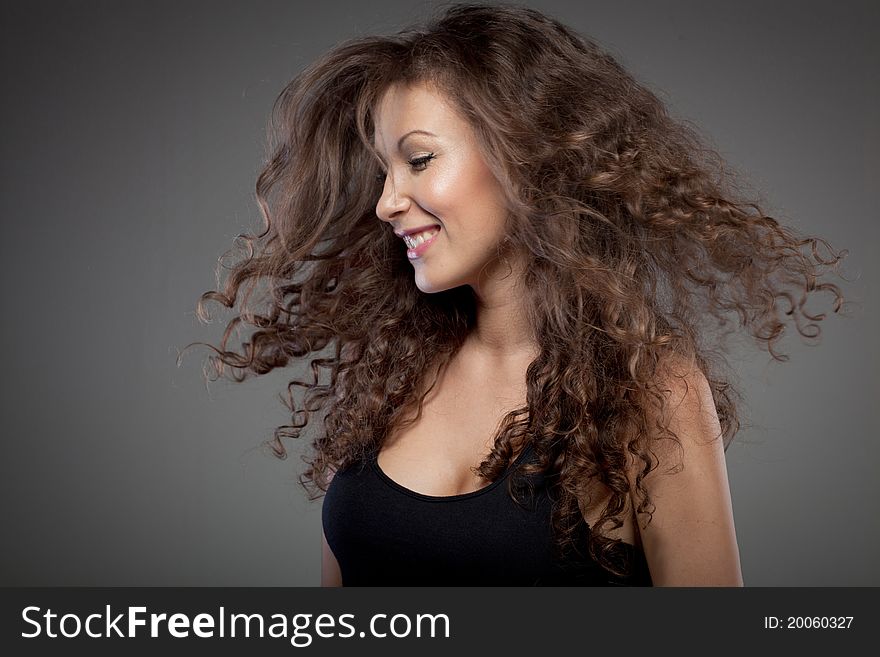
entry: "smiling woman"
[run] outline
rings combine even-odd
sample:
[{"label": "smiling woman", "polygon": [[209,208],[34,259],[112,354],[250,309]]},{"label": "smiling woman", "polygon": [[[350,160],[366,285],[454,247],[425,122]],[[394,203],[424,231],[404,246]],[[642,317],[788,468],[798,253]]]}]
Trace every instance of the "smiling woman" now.
[{"label": "smiling woman", "polygon": [[502,188],[485,162],[470,126],[438,90],[423,82],[410,85],[393,85],[386,91],[377,108],[375,139],[378,155],[387,152],[386,145],[395,143],[396,149],[388,155],[379,155],[386,168],[383,191],[376,206],[376,216],[392,225],[395,234],[409,238],[407,255],[415,269],[415,283],[422,292],[431,293],[467,285],[478,291],[495,278],[498,265],[497,249],[507,230],[507,205]]},{"label": "smiling woman", "polygon": [[[284,457],[284,438],[300,438],[313,412],[325,413],[312,438],[301,483],[323,501],[323,584],[419,584],[743,585],[724,452],[738,430],[736,392],[725,377],[710,340],[734,312],[742,326],[778,360],[774,346],[791,323],[802,336],[816,337],[821,316],[803,310],[810,293],[831,291],[836,313],[843,302],[838,286],[817,281],[842,258],[822,239],[799,236],[732,191],[722,161],[685,125],[670,118],[661,101],[590,40],[535,10],[507,5],[454,5],[425,28],[344,42],[303,71],[282,92],[275,107],[270,159],[256,184],[266,229],[246,238],[247,257],[233,268],[224,289],[201,297],[232,307],[248,283],[235,324],[245,321],[257,329],[240,354],[226,347],[229,330],[211,360],[220,375],[231,366],[238,380],[309,359],[311,381],[291,380],[288,401],[294,422],[278,429],[272,447]],[[249,305],[254,285],[265,277],[271,296]],[[333,354],[308,358],[330,346]]]}]

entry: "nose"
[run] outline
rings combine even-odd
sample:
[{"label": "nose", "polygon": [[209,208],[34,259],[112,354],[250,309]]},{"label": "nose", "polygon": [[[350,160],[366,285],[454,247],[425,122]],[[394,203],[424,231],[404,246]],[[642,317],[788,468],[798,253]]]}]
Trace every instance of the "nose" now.
[{"label": "nose", "polygon": [[383,190],[376,207],[376,213],[378,217],[384,221],[388,222],[397,218],[409,208],[411,202],[409,197],[400,184],[396,183],[390,173],[385,178]]}]

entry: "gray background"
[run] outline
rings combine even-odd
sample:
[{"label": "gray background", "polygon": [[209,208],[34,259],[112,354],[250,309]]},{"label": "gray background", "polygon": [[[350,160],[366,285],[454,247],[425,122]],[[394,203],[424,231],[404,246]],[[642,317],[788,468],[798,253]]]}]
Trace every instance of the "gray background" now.
[{"label": "gray background", "polygon": [[[397,29],[424,15],[433,3],[151,2],[18,2],[2,8],[3,82],[2,249],[4,377],[3,392],[1,585],[318,585],[321,502],[309,503],[295,480],[303,465],[297,455],[278,461],[259,446],[289,416],[277,398],[293,372],[280,372],[243,384],[201,383],[203,349],[191,350],[177,369],[177,349],[194,340],[216,342],[228,317],[215,305],[215,324],[200,325],[193,314],[198,294],[215,287],[215,263],[237,234],[259,225],[252,189],[263,155],[265,121],[277,92],[304,65],[343,38]],[[853,319],[830,317],[818,348],[786,337],[787,364],[771,365],[767,354],[740,343],[732,357],[746,398],[745,426],[727,455],[745,583],[751,586],[880,585],[880,487],[878,481],[877,210],[867,186],[878,174],[878,12],[865,1],[805,6],[803,2],[530,2],[601,43],[670,104],[673,114],[693,122],[746,178],[773,216],[848,251],[846,297],[857,303]],[[818,296],[809,308],[830,311],[830,296]]]}]

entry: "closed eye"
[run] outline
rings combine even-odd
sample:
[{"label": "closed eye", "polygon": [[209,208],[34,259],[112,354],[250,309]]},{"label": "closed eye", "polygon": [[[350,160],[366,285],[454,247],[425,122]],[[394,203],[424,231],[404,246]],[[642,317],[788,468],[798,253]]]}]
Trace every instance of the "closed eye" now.
[{"label": "closed eye", "polygon": [[427,163],[434,158],[434,153],[430,153],[430,154],[417,158],[410,160],[409,163],[411,167],[418,171],[422,171],[427,167]]},{"label": "closed eye", "polygon": [[[434,153],[430,153],[430,154],[409,160],[408,163],[414,171],[424,171],[427,167],[428,162],[436,157]],[[380,183],[383,182],[387,174],[383,171],[381,171],[375,175],[376,181]]]}]

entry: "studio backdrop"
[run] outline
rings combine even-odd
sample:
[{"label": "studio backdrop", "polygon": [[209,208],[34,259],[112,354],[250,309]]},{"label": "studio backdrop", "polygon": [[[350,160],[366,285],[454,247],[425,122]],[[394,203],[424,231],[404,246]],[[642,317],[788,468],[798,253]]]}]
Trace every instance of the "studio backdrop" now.
[{"label": "studio backdrop", "polygon": [[[279,461],[262,444],[292,418],[280,399],[297,368],[238,384],[223,380],[206,384],[202,368],[208,349],[189,349],[178,364],[179,350],[194,341],[217,343],[230,316],[214,304],[214,323],[200,324],[194,311],[200,294],[215,287],[217,262],[241,233],[258,231],[261,221],[252,188],[265,156],[265,126],[275,97],[289,80],[324,51],[348,38],[403,29],[442,9],[432,2],[116,1],[3,3],[2,16],[3,81],[2,250],[4,374],[2,408],[0,584],[9,585],[225,585],[314,586],[320,581],[321,501],[310,502],[298,482],[310,436],[287,444],[290,457]],[[792,330],[780,346],[791,360],[780,364],[748,340],[732,340],[729,360],[744,398],[741,430],[726,453],[745,586],[880,585],[880,422],[878,418],[878,211],[871,189],[879,178],[878,10],[871,2],[793,3],[536,1],[527,3],[596,40],[666,102],[674,115],[693,124],[780,222],[848,251],[839,280],[850,316],[830,316],[818,340],[803,340]],[[831,313],[831,296],[818,296],[813,311]]]}]

